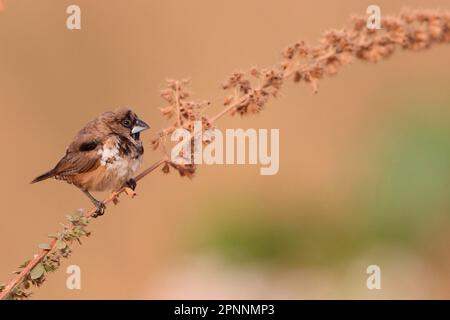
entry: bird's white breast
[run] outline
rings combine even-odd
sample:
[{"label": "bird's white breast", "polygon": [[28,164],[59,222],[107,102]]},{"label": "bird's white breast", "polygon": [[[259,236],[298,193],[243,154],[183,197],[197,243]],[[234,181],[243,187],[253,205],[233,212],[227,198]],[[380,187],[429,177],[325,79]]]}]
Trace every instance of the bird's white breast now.
[{"label": "bird's white breast", "polygon": [[116,142],[112,147],[104,146],[102,149],[98,150],[98,153],[101,157],[101,165],[106,167],[107,176],[106,179],[110,180],[110,184],[115,186],[111,187],[120,187],[134,175],[138,170],[141,164],[142,160],[142,155],[134,159],[131,157],[121,156],[119,151],[119,147]]}]

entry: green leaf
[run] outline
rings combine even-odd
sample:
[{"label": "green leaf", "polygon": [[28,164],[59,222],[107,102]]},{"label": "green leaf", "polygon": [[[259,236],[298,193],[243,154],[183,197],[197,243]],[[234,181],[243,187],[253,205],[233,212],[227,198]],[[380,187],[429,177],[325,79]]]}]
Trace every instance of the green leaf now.
[{"label": "green leaf", "polygon": [[51,248],[49,244],[45,243],[41,243],[40,245],[39,243],[39,248],[45,250],[51,250]]},{"label": "green leaf", "polygon": [[89,224],[89,220],[85,217],[81,217],[79,222],[84,226],[87,226]]},{"label": "green leaf", "polygon": [[80,214],[76,213],[72,214],[67,214],[66,217],[70,222],[76,222],[80,220],[81,216]]},{"label": "green leaf", "polygon": [[48,237],[53,239],[57,239],[59,237],[55,234],[48,234]]},{"label": "green leaf", "polygon": [[49,273],[47,272],[51,272],[55,270],[55,267],[52,265],[47,263],[43,263],[45,271],[45,272]]},{"label": "green leaf", "polygon": [[62,250],[66,248],[67,246],[66,242],[65,242],[62,240],[58,240],[56,243],[56,245],[57,249]]},{"label": "green leaf", "polygon": [[24,262],[18,267],[21,268],[25,268],[31,260],[28,260]]},{"label": "green leaf", "polygon": [[30,277],[32,280],[36,280],[43,276],[45,269],[41,262],[32,269],[30,273]]},{"label": "green leaf", "polygon": [[6,286],[4,283],[0,283],[0,291],[2,291]]}]

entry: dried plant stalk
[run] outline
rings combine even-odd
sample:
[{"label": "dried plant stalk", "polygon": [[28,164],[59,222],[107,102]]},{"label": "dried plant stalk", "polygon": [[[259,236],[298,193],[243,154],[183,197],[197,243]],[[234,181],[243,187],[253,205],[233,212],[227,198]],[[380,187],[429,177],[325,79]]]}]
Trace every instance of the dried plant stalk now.
[{"label": "dried plant stalk", "polygon": [[[340,30],[331,30],[326,32],[316,47],[301,41],[287,47],[283,52],[281,61],[273,66],[265,69],[252,69],[247,73],[235,72],[223,83],[223,89],[229,92],[224,101],[222,110],[213,116],[206,116],[205,111],[210,102],[189,101],[190,93],[187,88],[188,81],[168,80],[166,89],[160,93],[168,105],[161,109],[162,114],[171,121],[170,125],[161,131],[152,142],[153,147],[162,151],[163,157],[135,178],[141,180],[156,169],[162,166],[163,172],[168,173],[171,167],[182,176],[192,177],[197,169],[194,164],[182,164],[171,162],[167,150],[166,138],[178,128],[184,128],[193,133],[193,121],[201,121],[203,131],[212,127],[216,121],[228,114],[248,115],[262,111],[271,97],[278,97],[285,81],[291,78],[295,82],[304,82],[311,85],[313,91],[317,93],[319,81],[325,77],[335,75],[341,67],[350,63],[355,59],[371,62],[376,62],[389,57],[398,49],[415,51],[429,48],[436,44],[450,43],[450,12],[437,10],[403,10],[400,15],[383,17],[380,30],[366,29],[366,16],[353,17],[350,25]],[[49,236],[53,239],[49,244],[42,246],[42,251],[33,258],[22,265],[14,278],[6,285],[0,285],[0,299],[20,299],[29,297],[31,293],[29,289],[31,285],[40,286],[45,280],[48,273],[57,269],[61,258],[70,256],[70,244],[89,234],[85,229],[96,209],[92,209],[82,214],[68,216],[69,222],[60,233]],[[134,195],[129,189],[123,189],[104,200],[105,204],[112,202],[117,203],[117,196],[123,192]]]}]

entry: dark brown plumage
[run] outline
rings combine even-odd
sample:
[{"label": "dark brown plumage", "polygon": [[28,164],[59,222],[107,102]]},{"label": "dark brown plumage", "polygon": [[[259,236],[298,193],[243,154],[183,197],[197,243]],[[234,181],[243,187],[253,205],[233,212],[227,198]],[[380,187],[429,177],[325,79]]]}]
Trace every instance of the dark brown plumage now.
[{"label": "dark brown plumage", "polygon": [[138,118],[134,112],[126,108],[121,108],[114,111],[105,112],[82,128],[67,149],[65,155],[56,165],[53,169],[35,178],[32,184],[50,178],[54,178],[65,181],[78,187],[88,196],[97,208],[97,215],[103,214],[105,206],[91,195],[89,191],[116,191],[127,184],[134,189],[136,184],[132,177],[139,168],[144,150],[140,137],[140,132],[149,128],[147,124]]}]

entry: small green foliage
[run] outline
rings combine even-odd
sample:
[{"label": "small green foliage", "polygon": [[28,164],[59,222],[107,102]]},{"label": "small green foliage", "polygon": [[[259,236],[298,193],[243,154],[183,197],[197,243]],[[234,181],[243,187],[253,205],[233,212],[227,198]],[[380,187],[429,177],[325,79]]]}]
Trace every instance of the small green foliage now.
[{"label": "small green foliage", "polygon": [[45,271],[44,265],[41,263],[39,263],[32,269],[29,275],[32,280],[34,280],[38,279],[44,275]]},{"label": "small green foliage", "polygon": [[[27,299],[31,294],[30,290],[31,285],[36,286],[41,286],[46,279],[47,273],[56,271],[61,263],[61,258],[68,258],[72,252],[70,245],[75,241],[81,244],[80,238],[89,236],[91,233],[84,228],[89,224],[89,217],[85,217],[81,211],[72,214],[66,215],[67,219],[69,222],[62,231],[55,234],[49,234],[48,237],[57,241],[53,249],[49,244],[45,243],[39,245],[39,248],[49,251],[42,261],[36,265],[24,279],[24,280],[13,289],[8,296],[9,299]],[[24,268],[30,263],[30,259],[19,266],[20,270]],[[18,270],[13,273],[19,274],[22,271]],[[0,286],[0,291],[4,289],[4,285]]]},{"label": "small green foliage", "polygon": [[19,267],[19,268],[23,268],[22,269],[26,267],[29,263],[31,260],[26,260],[26,261],[22,263]]},{"label": "small green foliage", "polygon": [[45,243],[41,243],[40,245],[39,243],[39,248],[45,250],[51,250],[51,246],[49,244]]},{"label": "small green foliage", "polygon": [[66,242],[62,240],[57,240],[56,244],[56,248],[59,250],[62,250],[66,248],[67,246]]},{"label": "small green foliage", "polygon": [[80,218],[80,216],[75,213],[73,214],[67,214],[66,216],[67,220],[69,220],[71,222],[77,222]]},{"label": "small green foliage", "polygon": [[20,300],[28,298],[31,294],[28,292],[27,292],[25,287],[23,283],[22,284],[18,286],[12,290],[8,297],[8,299],[11,299]]}]

